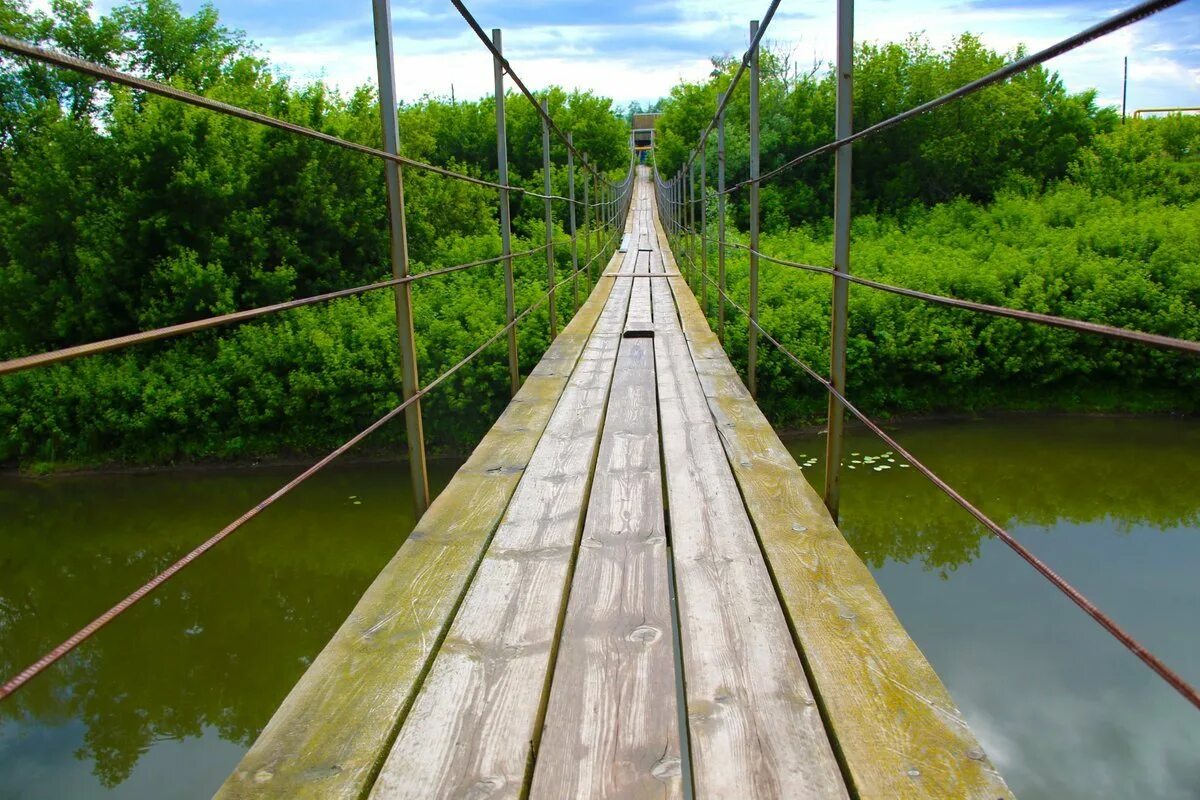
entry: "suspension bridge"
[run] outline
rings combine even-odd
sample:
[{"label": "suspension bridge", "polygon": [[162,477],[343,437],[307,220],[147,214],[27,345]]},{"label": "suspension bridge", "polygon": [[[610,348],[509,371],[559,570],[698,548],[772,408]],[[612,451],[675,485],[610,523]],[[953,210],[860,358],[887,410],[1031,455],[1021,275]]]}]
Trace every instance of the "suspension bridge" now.
[{"label": "suspension bridge", "polygon": [[[460,0],[451,1],[494,58],[498,173],[493,181],[400,156],[389,3],[374,2],[384,147],[369,147],[0,35],[0,50],[382,159],[388,180],[393,276],[390,280],[1,362],[0,376],[386,288],[395,293],[404,401],[0,686],[1,702],[271,505],[393,419],[405,416],[410,470],[422,518],[217,793],[217,797],[638,797],[1004,798],[1012,795],[947,691],[837,527],[843,415],[849,412],[1061,591],[1191,703],[1200,707],[1195,689],[854,405],[846,395],[845,342],[849,284],[932,302],[1196,355],[1200,343],[938,295],[857,278],[849,272],[850,159],[853,142],[952,102],[1176,3],[1145,2],[913,110],[855,133],[851,124],[853,20],[851,0],[838,0],[838,122],[831,143],[762,174],[758,154],[758,52],[779,0],[750,29],[750,46],[686,163],[671,177],[634,163],[619,181],[597,170],[505,59],[498,29],[488,36]],[[496,190],[503,253],[495,258],[410,274],[405,235],[402,168],[422,170]],[[506,324],[462,361],[422,384],[413,343],[411,283],[501,262]],[[442,493],[429,497],[420,403],[465,364],[502,340],[507,345],[511,402]],[[783,261],[758,250],[758,186],[796,163],[826,154],[836,155],[835,248],[833,269]],[[755,403],[759,341],[775,347],[830,394],[826,482],[820,495],[808,482]],[[831,375],[821,375],[787,350],[757,319],[758,259],[833,277]],[[542,115],[543,192],[509,184],[505,120],[507,79]],[[725,107],[743,79],[750,93],[750,175],[728,186],[725,173]],[[512,252],[510,198],[516,192],[544,201],[547,243],[525,252]],[[547,304],[552,342],[536,367],[522,376],[517,359],[519,324]],[[524,311],[515,309],[513,261],[545,256],[548,292]],[[749,252],[750,294],[743,305],[725,291],[725,253],[733,246]],[[749,192],[749,244],[725,240],[725,199],[736,190]],[[727,357],[722,340],[731,313],[739,314],[750,338],[745,381]],[[554,260],[554,203],[566,207],[572,269],[562,276]],[[565,143],[570,179],[566,197],[551,190],[551,136]],[[553,309],[570,286],[575,314],[560,332]],[[706,168],[714,145],[718,175],[710,187]]]}]

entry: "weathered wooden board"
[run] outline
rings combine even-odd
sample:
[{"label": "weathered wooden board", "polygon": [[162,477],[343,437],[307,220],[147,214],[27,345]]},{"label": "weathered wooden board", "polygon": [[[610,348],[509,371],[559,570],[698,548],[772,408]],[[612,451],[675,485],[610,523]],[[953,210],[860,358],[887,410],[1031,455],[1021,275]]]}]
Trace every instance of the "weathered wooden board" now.
[{"label": "weathered wooden board", "polygon": [[787,798],[844,798],[849,797],[801,662],[721,443],[677,317],[671,290],[665,281],[653,281],[656,361],[663,450],[683,656],[693,779],[698,797]]},{"label": "weathered wooden board", "polygon": [[[791,627],[803,651],[812,682],[853,790],[862,798],[976,798],[986,800],[1013,796],[989,761],[935,672],[905,631],[868,570],[833,523],[821,501],[742,384],[684,281],[670,280],[686,337],[724,446],[768,562]],[[668,268],[674,266],[668,250],[664,250]],[[657,240],[667,239],[658,225]]]},{"label": "weathered wooden board", "polygon": [[553,681],[531,794],[536,800],[575,797],[682,797],[680,746],[671,627],[670,596],[655,398],[653,344],[650,338],[624,338],[621,347]]},{"label": "weathered wooden board", "polygon": [[[522,793],[544,702],[574,553],[581,526],[607,398],[632,286],[630,279],[619,279],[528,465],[455,618],[374,785],[371,798],[516,797]],[[631,268],[635,253],[625,260]]]},{"label": "weathered wooden board", "polygon": [[603,279],[522,386],[521,390],[364,595],[353,612],[290,693],[245,757],[216,795],[220,798],[263,797],[361,798],[369,786],[418,684],[510,499],[610,293],[614,279]]}]

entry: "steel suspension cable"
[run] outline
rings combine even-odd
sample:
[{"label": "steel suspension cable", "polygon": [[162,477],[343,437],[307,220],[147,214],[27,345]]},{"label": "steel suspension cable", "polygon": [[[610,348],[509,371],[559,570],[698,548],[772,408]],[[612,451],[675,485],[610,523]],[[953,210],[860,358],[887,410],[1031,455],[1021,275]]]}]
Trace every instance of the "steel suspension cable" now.
[{"label": "steel suspension cable", "polygon": [[[763,260],[782,266],[825,275],[873,289],[941,305],[1083,333],[1098,335],[1165,349],[1200,355],[1200,342],[1059,316],[988,304],[907,288],[865,278],[823,267],[773,257],[746,245],[726,240],[725,246],[756,254]],[[717,240],[701,236],[706,245]]]},{"label": "steel suspension cable", "polygon": [[170,579],[259,514],[358,444],[449,378],[498,340],[520,321],[547,302],[549,295],[577,276],[581,270],[575,270],[466,356],[426,385],[276,491],[113,606],[0,686],[0,701],[10,696],[39,674],[72,651],[102,628]]},{"label": "steel suspension cable", "polygon": [[736,71],[729,85],[722,94],[717,110],[701,134],[695,147],[684,164],[684,168],[690,167],[703,147],[707,139],[731,100],[733,92],[748,68],[752,55],[758,47],[782,0],[773,0],[762,18],[757,32],[744,54]]},{"label": "steel suspension cable", "polygon": [[[936,487],[978,521],[1114,637],[1196,708],[1200,710],[1200,693],[1160,659],[1120,626],[1070,583],[1018,541],[1003,527],[994,521],[922,462],[852,403],[825,378],[788,350],[755,320],[750,318],[746,310],[717,285],[717,293],[735,309],[747,317],[751,325],[786,357],[812,378],[819,383],[862,423],[918,470]],[[704,279],[716,285],[712,278],[705,274]]]},{"label": "steel suspension cable", "polygon": [[471,12],[461,0],[451,0],[452,4],[472,30],[496,60],[500,62],[502,68],[548,126],[559,139],[575,156],[587,170],[608,186],[616,186],[594,167],[572,143],[546,110],[542,109],[540,102],[515,71],[509,61],[495,45]]},{"label": "steel suspension cable", "polygon": [[840,147],[874,135],[901,123],[1012,77],[1033,67],[1184,1],[1182,0],[1147,0],[1038,52],[1020,59],[941,96],[842,138],[837,139],[794,158],[754,179],[748,179],[728,187],[724,193],[728,194],[753,183],[761,183],[811,158],[834,151]]},{"label": "steel suspension cable", "polygon": [[493,182],[354,142],[264,114],[222,102],[151,80],[142,78],[90,61],[28,43],[6,35],[0,35],[0,50],[57,67],[70,70],[102,80],[158,95],[194,106],[320,141],[355,152],[394,162],[409,167],[488,188],[503,189],[545,199],[546,196],[518,186]]},{"label": "steel suspension cable", "polygon": [[111,338],[94,342],[12,359],[0,362],[0,376],[97,354],[231,324],[240,323],[271,314],[414,282],[427,278],[503,261],[507,258],[518,258],[541,252],[549,246],[542,245],[528,250],[473,262],[435,269],[402,277],[255,308]]}]

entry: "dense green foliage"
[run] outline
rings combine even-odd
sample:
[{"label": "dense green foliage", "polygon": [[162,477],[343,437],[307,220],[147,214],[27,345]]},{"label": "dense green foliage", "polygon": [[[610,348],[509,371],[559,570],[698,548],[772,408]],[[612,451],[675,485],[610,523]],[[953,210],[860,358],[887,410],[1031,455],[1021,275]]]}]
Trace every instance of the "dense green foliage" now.
[{"label": "dense green foliage", "polygon": [[[1176,118],[1132,122],[1098,138],[1068,166],[1069,176],[1045,191],[1006,189],[985,206],[961,198],[928,208],[911,208],[903,215],[858,214],[852,227],[852,268],[856,275],[919,290],[1200,341],[1200,118]],[[848,373],[852,399],[873,412],[919,412],[997,408],[1117,409],[1197,412],[1200,408],[1200,363],[1182,354],[929,304],[860,286],[851,286]],[[826,277],[763,262],[759,309],[763,325],[802,359],[827,375],[830,281]],[[820,417],[826,404],[824,391],[769,345],[760,351],[761,402],[774,420],[792,423]],[[760,250],[784,260],[830,266],[833,240],[829,220],[764,234]],[[731,248],[727,263],[731,296],[743,305],[749,288],[746,252]],[[747,328],[743,316],[730,310],[728,347],[734,359],[744,366]]]},{"label": "dense green foliage", "polygon": [[[389,275],[385,185],[381,162],[335,147],[16,59],[0,60],[0,357],[15,356],[380,280]],[[225,330],[9,377],[0,384],[0,460],[165,461],[180,457],[259,455],[331,446],[399,402],[393,299],[379,291]],[[210,6],[187,18],[170,0],[150,0],[121,7],[93,22],[86,3],[57,0],[51,14],[31,13],[21,3],[0,5],[0,31],[365,144],[381,146],[378,103],[369,87],[345,97],[319,83],[297,87],[275,74],[238,34],[224,29]],[[495,256],[500,252],[495,191],[411,169],[405,171],[408,236],[414,271]],[[432,379],[504,325],[501,267],[496,265],[423,282],[414,289],[422,375]],[[452,103],[429,97],[400,110],[403,154],[489,179],[497,175],[494,101]],[[479,436],[508,396],[502,345],[454,378],[426,408],[427,428],[436,444],[457,448]],[[606,98],[553,88],[546,93],[552,115],[602,170],[622,175],[628,162],[627,128]],[[507,103],[511,182],[542,190],[541,122],[523,97]],[[545,236],[542,201],[513,196],[515,251],[541,244]],[[539,299],[547,285],[544,254],[517,261],[518,309]],[[547,344],[544,309],[521,326],[521,364],[530,368]],[[559,278],[569,274],[570,254],[562,229],[567,210],[560,202],[555,209]],[[567,193],[565,147],[553,147],[555,193]],[[403,434],[395,425],[372,441],[385,446]],[[570,303],[559,303],[560,316],[569,317]]]},{"label": "dense green foliage", "polygon": [[[0,353],[5,358],[378,280],[388,275],[386,201],[380,163],[347,151],[19,60],[0,58]],[[1112,110],[1096,107],[1093,92],[1068,93],[1053,73],[1038,69],[855,146],[854,271],[907,287],[1200,339],[1200,122],[1188,118],[1118,124]],[[130,461],[252,457],[329,448],[398,403],[399,386],[392,297],[380,292],[277,315],[263,321],[0,379],[0,463]],[[1002,407],[1196,410],[1198,370],[1186,357],[957,311],[854,287],[850,371],[853,396],[871,411],[932,411]],[[0,4],[0,30],[355,141],[379,146],[378,104],[369,87],[345,96],[324,86],[289,84],[208,6],[188,18],[169,0],[143,0],[93,19],[85,2],[55,0],[51,14],[31,12],[21,1]],[[1006,59],[965,35],[942,53],[921,41],[859,47],[856,64],[855,126],[864,127],[988,72]],[[410,169],[405,171],[409,243],[415,271],[495,256],[500,251],[494,191]],[[502,269],[496,265],[419,282],[413,290],[421,374],[427,380],[457,361],[503,325]],[[783,57],[764,55],[762,163],[766,170],[828,140],[833,124],[834,80],[826,73],[797,74]],[[496,177],[494,103],[425,99],[399,109],[404,154],[487,178]],[[784,258],[826,265],[830,255],[831,159],[823,156],[763,186],[764,251]],[[505,356],[499,345],[447,382],[425,406],[426,429],[435,448],[460,449],[479,438],[508,398]],[[761,299],[763,322],[819,370],[827,364],[828,279],[765,265]],[[619,176],[627,165],[627,124],[603,97],[553,88],[546,93],[552,114],[604,171]],[[657,163],[670,173],[707,122],[736,65],[719,60],[715,77],[701,84],[680,84],[660,104]],[[825,397],[769,347],[760,366],[763,405],[779,425],[819,418]],[[532,107],[516,96],[508,106],[511,181],[541,190],[540,123]],[[728,120],[730,180],[746,175],[746,85],[734,97]],[[541,202],[514,197],[515,250],[544,241]],[[539,299],[548,282],[541,254],[517,261],[518,309]],[[548,343],[543,308],[520,326],[521,368],[530,369]],[[556,209],[557,274],[570,270],[561,203]],[[745,358],[745,323],[732,313],[728,348],[739,363]],[[745,259],[730,251],[730,291],[745,298]],[[566,193],[565,150],[554,143],[553,189]],[[732,194],[730,221],[745,229],[745,192]],[[393,447],[404,435],[397,424],[372,437],[374,446]]]},{"label": "dense green foliage", "polygon": [[[1096,107],[1094,90],[1071,95],[1055,74],[1037,66],[1009,80],[865,140],[854,147],[854,198],[855,212],[897,213],[910,207],[965,197],[975,201],[989,201],[999,189],[1015,184],[1043,187],[1063,176],[1076,154],[1099,132],[1111,130],[1117,119],[1112,109]],[[916,36],[903,43],[859,44],[855,56],[853,119],[857,131],[939,96],[1005,64],[1007,56],[987,49],[975,36],[962,35],[946,51],[937,51]],[[833,72],[797,74],[786,57],[764,51],[760,94],[761,168],[765,172],[830,141],[834,127],[836,84]],[[693,148],[736,70],[737,61],[717,60],[714,77],[702,83],[680,83],[663,103],[656,133],[657,155],[661,172],[673,175]],[[803,163],[763,185],[762,223],[767,231],[827,217],[832,207],[832,156],[821,156]],[[748,176],[748,79],[736,88],[727,112],[727,167],[730,184]],[[745,193],[733,198],[735,218],[744,228],[747,212]],[[716,176],[716,136],[711,138],[707,155],[709,176]]]},{"label": "dense green foliage", "polygon": [[[852,268],[857,275],[935,293],[1200,340],[1200,119],[1175,117],[1118,124],[1114,110],[1095,106],[1095,92],[1068,93],[1056,75],[1041,67],[854,144]],[[851,396],[875,413],[1014,408],[1200,411],[1200,372],[1194,359],[1174,353],[951,309],[852,285],[848,369]],[[900,44],[860,44],[855,54],[854,129],[865,128],[988,73],[1022,52],[1002,56],[966,34],[939,52],[917,37]],[[834,127],[835,77],[829,72],[795,73],[787,58],[767,51],[762,58],[761,119],[762,167],[765,172],[829,141]],[[832,157],[820,155],[762,184],[762,252],[790,261],[826,266],[831,264]],[[781,266],[762,264],[760,318],[793,352],[827,375],[830,279]],[[657,134],[659,169],[669,176],[683,163],[731,80],[737,62],[717,61],[713,76],[701,83],[680,83],[663,103]],[[825,392],[768,344],[760,350],[760,402],[776,423],[793,424],[821,418],[826,404]],[[735,89],[726,122],[729,184],[748,175],[748,85]],[[743,305],[749,289],[746,253],[729,251],[729,290]],[[746,321],[732,310],[727,347],[740,368],[746,365]],[[729,222],[744,231],[748,217],[746,190],[730,194]],[[705,154],[711,191],[717,167],[715,135]],[[709,199],[710,233],[715,230],[716,196]]]}]

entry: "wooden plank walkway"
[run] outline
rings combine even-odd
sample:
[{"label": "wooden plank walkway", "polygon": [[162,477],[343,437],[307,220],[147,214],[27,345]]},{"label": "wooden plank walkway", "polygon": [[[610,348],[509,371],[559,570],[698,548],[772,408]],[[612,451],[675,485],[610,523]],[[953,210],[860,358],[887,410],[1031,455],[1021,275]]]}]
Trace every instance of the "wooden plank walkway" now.
[{"label": "wooden plank walkway", "polygon": [[655,215],[652,189],[642,169],[622,244],[584,306],[549,349],[520,392],[303,677],[217,796],[342,798],[521,797],[1005,798],[1011,796],[942,686],[742,385],[675,264]]}]

